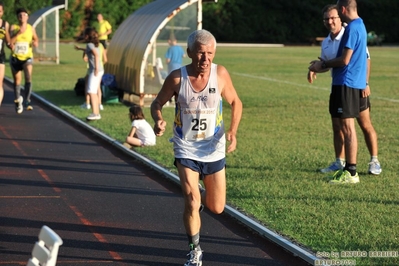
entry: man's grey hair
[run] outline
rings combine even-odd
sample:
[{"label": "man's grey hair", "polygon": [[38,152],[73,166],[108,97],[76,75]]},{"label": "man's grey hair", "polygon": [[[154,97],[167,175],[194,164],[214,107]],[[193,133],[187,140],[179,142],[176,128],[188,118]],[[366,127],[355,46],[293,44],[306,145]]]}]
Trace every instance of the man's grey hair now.
[{"label": "man's grey hair", "polygon": [[214,36],[208,31],[203,29],[201,30],[197,30],[191,33],[188,38],[187,41],[187,46],[190,51],[194,51],[195,49],[195,45],[198,43],[202,45],[206,45],[210,43],[210,42],[214,42],[215,44],[215,49],[216,47],[216,40]]}]

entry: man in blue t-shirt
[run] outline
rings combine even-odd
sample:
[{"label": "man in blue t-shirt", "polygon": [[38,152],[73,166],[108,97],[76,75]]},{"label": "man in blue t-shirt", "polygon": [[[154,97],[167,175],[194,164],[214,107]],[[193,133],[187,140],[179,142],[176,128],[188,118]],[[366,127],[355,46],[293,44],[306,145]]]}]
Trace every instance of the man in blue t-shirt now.
[{"label": "man in blue t-shirt", "polygon": [[173,37],[168,40],[168,41],[170,45],[165,55],[167,66],[168,64],[168,74],[170,74],[173,70],[178,69],[181,67],[183,57],[185,57],[185,53],[182,47],[178,45],[177,44],[177,40]]},{"label": "man in blue t-shirt", "polygon": [[362,19],[358,16],[356,0],[338,0],[337,5],[338,9],[338,13],[342,21],[348,23],[337,53],[337,57],[331,60],[325,61],[321,60],[316,62],[309,67],[310,71],[319,72],[326,68],[333,68],[333,75],[332,88],[330,100],[330,113],[332,117],[340,118],[341,128],[344,134],[346,161],[344,169],[336,173],[330,183],[334,184],[353,183],[360,182],[356,167],[358,145],[354,119],[359,117],[360,107],[360,99],[366,87],[367,67],[367,55],[366,51],[367,43],[367,32]]}]

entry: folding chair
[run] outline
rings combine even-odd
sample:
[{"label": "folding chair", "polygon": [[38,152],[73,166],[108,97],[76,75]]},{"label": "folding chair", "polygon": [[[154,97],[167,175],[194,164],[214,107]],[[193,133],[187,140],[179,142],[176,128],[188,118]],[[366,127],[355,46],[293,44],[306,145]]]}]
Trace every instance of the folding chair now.
[{"label": "folding chair", "polygon": [[56,264],[58,254],[59,246],[63,244],[62,240],[53,230],[48,227],[44,225],[41,229],[38,237],[39,241],[35,243],[34,247],[32,251],[32,258],[28,260],[27,266],[38,266],[42,265],[49,266],[55,266]]}]

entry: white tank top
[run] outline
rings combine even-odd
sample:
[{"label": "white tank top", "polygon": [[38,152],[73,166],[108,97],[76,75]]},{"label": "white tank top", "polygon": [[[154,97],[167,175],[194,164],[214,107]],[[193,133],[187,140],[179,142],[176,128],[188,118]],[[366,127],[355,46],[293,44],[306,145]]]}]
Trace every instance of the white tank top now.
[{"label": "white tank top", "polygon": [[174,136],[171,141],[174,143],[174,149],[175,157],[195,160],[203,162],[212,162],[220,160],[225,157],[225,136],[222,112],[222,98],[218,87],[217,78],[217,64],[212,64],[208,83],[202,91],[198,92],[195,91],[188,77],[186,67],[181,67],[181,83],[176,105],[174,127]]}]

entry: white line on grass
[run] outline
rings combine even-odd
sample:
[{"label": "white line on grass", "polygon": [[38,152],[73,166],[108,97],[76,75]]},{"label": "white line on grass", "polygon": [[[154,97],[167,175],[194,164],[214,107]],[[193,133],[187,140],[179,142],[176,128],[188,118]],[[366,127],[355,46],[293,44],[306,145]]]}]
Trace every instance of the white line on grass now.
[{"label": "white line on grass", "polygon": [[[313,85],[304,84],[300,84],[293,82],[286,81],[282,80],[265,77],[252,75],[248,74],[233,72],[231,73],[234,75],[256,79],[265,80],[278,83],[282,83],[292,85],[298,87],[303,87],[313,89],[321,90],[330,91],[330,88],[321,87]],[[399,103],[399,100],[397,99],[388,98],[375,96],[372,96],[372,99],[376,99],[384,101],[394,102]]]},{"label": "white line on grass", "polygon": [[260,76],[256,76],[248,74],[239,73],[235,72],[232,72],[232,74],[249,78],[265,80],[274,82],[287,84],[292,85],[298,87],[303,87],[320,90],[330,91],[330,88],[321,87],[313,85],[304,84],[300,84],[293,82],[286,81],[282,80],[265,77]]}]

